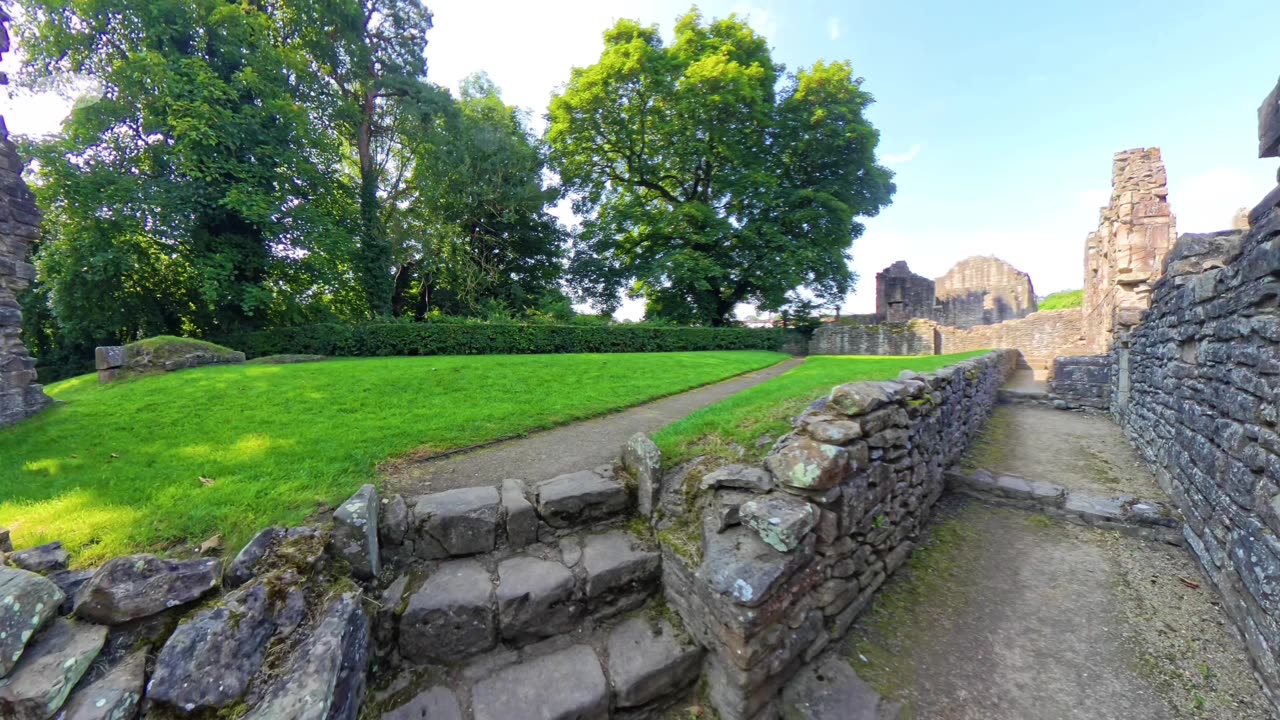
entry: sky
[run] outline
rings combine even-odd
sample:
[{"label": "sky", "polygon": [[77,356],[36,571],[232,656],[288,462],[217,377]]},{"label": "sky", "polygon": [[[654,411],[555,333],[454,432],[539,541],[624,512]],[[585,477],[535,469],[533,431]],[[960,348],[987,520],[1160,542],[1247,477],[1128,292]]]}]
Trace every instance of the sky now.
[{"label": "sky", "polygon": [[[707,18],[738,13],[769,40],[776,60],[794,69],[822,60],[849,60],[877,101],[867,114],[881,134],[878,158],[896,172],[894,204],[866,222],[866,231],[851,248],[859,284],[842,309],[848,313],[874,310],[874,274],[899,258],[926,277],[937,277],[966,256],[995,255],[1029,273],[1038,294],[1082,287],[1084,243],[1109,195],[1112,154],[1134,147],[1160,147],[1168,170],[1171,202],[1179,233],[1227,229],[1237,209],[1252,206],[1276,184],[1277,162],[1257,159],[1257,108],[1280,77],[1280,4],[1273,0],[1149,0],[1046,2],[883,0],[706,0],[697,4]],[[552,94],[567,81],[572,67],[592,64],[603,50],[602,32],[621,17],[658,25],[668,38],[676,18],[691,7],[689,0],[545,0],[539,4],[513,0],[427,0],[436,20],[428,44],[429,80],[451,87],[471,72],[487,71],[509,103],[528,109],[538,129]],[[0,106],[12,133],[55,131],[71,101],[10,90]],[[621,314],[634,318],[641,311],[634,301]]]}]

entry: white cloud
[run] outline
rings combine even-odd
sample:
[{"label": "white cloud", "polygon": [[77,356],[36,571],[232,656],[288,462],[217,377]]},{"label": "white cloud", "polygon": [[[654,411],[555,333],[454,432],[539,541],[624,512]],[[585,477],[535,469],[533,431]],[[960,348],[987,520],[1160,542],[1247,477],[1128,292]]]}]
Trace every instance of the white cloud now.
[{"label": "white cloud", "polygon": [[830,16],[827,24],[828,34],[831,40],[838,40],[842,34],[840,19],[835,16]]},{"label": "white cloud", "polygon": [[883,153],[880,157],[880,162],[886,165],[901,165],[909,162],[918,157],[922,150],[922,145],[918,143],[913,145],[904,153],[899,154],[889,153]]},{"label": "white cloud", "polygon": [[[778,35],[778,22],[776,17],[769,9],[745,2],[739,2],[733,6],[732,13],[737,14],[740,18],[744,18],[751,27],[771,42],[775,42]],[[709,11],[704,11],[708,17],[716,15]]]},{"label": "white cloud", "polygon": [[1271,167],[1262,163],[1251,163],[1244,168],[1218,167],[1180,180],[1175,172],[1170,173],[1170,202],[1179,234],[1186,232],[1209,232],[1230,229],[1232,220],[1239,208],[1253,208],[1275,185]]}]

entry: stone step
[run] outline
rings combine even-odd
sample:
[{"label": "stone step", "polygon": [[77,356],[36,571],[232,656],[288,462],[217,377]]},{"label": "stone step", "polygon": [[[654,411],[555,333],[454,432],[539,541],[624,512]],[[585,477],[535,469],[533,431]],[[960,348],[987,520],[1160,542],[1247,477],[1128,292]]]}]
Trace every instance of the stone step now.
[{"label": "stone step", "polygon": [[903,709],[899,703],[886,701],[868,684],[860,678],[845,659],[833,654],[829,655],[805,667],[785,687],[781,696],[781,713],[783,717],[796,720],[897,720],[902,717]]},{"label": "stone step", "polygon": [[651,541],[615,527],[590,534],[563,537],[556,543],[535,544],[519,551],[495,553],[414,566],[384,589],[376,632],[381,650],[393,646],[403,662],[416,665],[438,665],[454,663],[501,646],[514,648],[575,630],[585,618],[605,619],[639,608],[660,586],[660,557]]},{"label": "stone step", "polygon": [[578,631],[515,650],[498,650],[476,658],[466,666],[456,666],[425,674],[407,668],[385,687],[376,691],[365,709],[383,720],[504,720],[517,717],[544,720],[577,720],[650,717],[688,697],[690,689],[701,673],[702,652],[654,606],[598,625],[589,619]]}]

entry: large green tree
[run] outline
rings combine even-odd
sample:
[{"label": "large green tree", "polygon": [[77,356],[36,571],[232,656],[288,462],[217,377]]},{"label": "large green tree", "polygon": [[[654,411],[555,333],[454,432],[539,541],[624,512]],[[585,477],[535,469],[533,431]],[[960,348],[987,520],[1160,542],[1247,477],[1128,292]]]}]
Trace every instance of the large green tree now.
[{"label": "large green tree", "polygon": [[551,103],[547,136],[553,165],[585,223],[572,253],[572,274],[581,296],[607,308],[616,307],[622,292],[645,297],[650,317],[718,325],[730,322],[735,305],[746,302],[774,310],[793,300],[800,287],[824,302],[839,302],[851,289],[856,279],[849,266],[851,244],[864,230],[858,218],[872,216],[891,201],[892,173],[875,162],[878,134],[863,114],[872,100],[847,63],[819,63],[789,75],[772,60],[766,40],[735,16],[706,23],[695,9],[676,22],[674,43],[665,46],[656,27],[622,19],[605,34],[605,49],[596,65],[574,70],[567,86]]}]

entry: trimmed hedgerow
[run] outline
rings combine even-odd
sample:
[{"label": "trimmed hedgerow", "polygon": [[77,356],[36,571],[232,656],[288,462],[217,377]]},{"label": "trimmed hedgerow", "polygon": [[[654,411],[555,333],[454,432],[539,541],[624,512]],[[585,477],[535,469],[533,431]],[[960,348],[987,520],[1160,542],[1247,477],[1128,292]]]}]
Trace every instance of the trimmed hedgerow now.
[{"label": "trimmed hedgerow", "polygon": [[573,326],[569,325],[423,322],[419,323],[371,323],[362,325],[318,324],[243,333],[222,338],[221,342],[244,352],[250,358],[281,354],[302,354],[357,357],[447,355],[661,352],[739,350],[782,350],[792,334],[782,329],[663,327],[636,325]]}]

